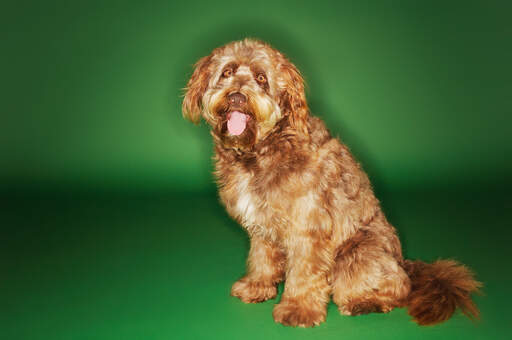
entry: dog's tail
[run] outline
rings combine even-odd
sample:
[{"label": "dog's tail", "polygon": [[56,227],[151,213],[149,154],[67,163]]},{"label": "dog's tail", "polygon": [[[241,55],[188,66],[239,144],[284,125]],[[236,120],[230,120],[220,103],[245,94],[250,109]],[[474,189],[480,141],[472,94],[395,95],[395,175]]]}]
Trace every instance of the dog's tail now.
[{"label": "dog's tail", "polygon": [[479,311],[471,298],[471,294],[478,292],[482,284],[474,279],[474,275],[467,267],[452,260],[439,260],[431,264],[425,263],[421,261],[415,261],[405,260],[404,268],[411,280],[411,291],[407,298],[405,304],[408,308],[408,312],[419,325],[431,325],[442,322],[450,318],[457,307],[461,309],[463,313],[471,319],[479,317]]}]

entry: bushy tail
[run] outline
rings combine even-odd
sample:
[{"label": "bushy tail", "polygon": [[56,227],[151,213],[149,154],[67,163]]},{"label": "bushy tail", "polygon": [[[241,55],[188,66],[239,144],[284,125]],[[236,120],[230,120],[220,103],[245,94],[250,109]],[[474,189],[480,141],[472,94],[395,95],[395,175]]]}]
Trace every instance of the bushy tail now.
[{"label": "bushy tail", "polygon": [[419,325],[431,325],[442,322],[450,318],[457,307],[461,309],[464,314],[471,318],[478,318],[479,312],[475,304],[471,299],[471,294],[479,291],[482,284],[474,279],[474,275],[467,267],[452,260],[439,260],[431,264],[425,263],[421,261],[414,261],[406,260],[404,268],[411,280],[411,291],[407,299],[408,312]]}]

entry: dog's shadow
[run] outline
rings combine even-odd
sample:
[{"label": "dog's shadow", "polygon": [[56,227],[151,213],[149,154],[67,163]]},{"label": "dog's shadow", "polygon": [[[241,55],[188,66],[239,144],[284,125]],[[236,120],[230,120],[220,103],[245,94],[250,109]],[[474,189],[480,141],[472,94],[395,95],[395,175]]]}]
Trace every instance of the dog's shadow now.
[{"label": "dog's shadow", "polygon": [[[311,54],[319,52],[306,50],[307,42],[297,38],[283,27],[274,22],[263,19],[257,20],[243,20],[234,20],[227,24],[223,24],[207,32],[202,32],[181,50],[176,57],[178,65],[173,69],[174,75],[171,79],[171,88],[184,88],[193,71],[193,64],[200,58],[209,54],[215,48],[235,40],[240,40],[247,37],[260,39],[268,43],[286,55],[301,71],[306,83],[306,93],[312,114],[319,117],[323,120],[333,136],[341,139],[350,149],[357,161],[362,164],[371,181],[377,197],[381,202],[383,209],[391,223],[397,227],[400,235],[403,231],[399,228],[398,214],[394,213],[393,204],[387,204],[392,196],[390,188],[379,174],[378,168],[372,159],[371,154],[365,144],[365,136],[358,136],[350,131],[350,125],[344,122],[343,117],[348,115],[342,101],[337,108],[329,107],[322,99],[322,93],[328,93],[324,90],[330,85],[316,76],[322,66],[314,63]],[[213,147],[208,127],[202,122],[199,129],[191,124],[184,121],[177,112],[181,112],[181,103],[183,92],[178,93],[170,93],[169,98],[171,113],[172,126],[176,127],[174,132],[178,134],[187,134],[189,139],[191,134],[200,141],[201,159],[205,161],[201,166],[201,175],[212,179],[205,189],[211,193],[216,192],[216,188],[212,174],[213,166],[211,159]],[[229,224],[237,227],[235,222]]]}]

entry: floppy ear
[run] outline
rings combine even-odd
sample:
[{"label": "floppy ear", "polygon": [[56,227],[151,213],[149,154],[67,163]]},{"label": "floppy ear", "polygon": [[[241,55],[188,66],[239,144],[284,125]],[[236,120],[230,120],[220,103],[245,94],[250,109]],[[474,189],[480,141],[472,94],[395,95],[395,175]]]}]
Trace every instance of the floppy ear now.
[{"label": "floppy ear", "polygon": [[285,86],[280,97],[280,106],[285,116],[288,114],[290,125],[299,132],[308,135],[307,123],[309,112],[307,105],[305,96],[304,81],[300,73],[294,65],[287,61],[281,65],[280,71],[284,78],[285,82]]},{"label": "floppy ear", "polygon": [[185,89],[186,92],[183,100],[182,107],[183,116],[194,123],[199,124],[202,107],[202,97],[207,88],[210,75],[208,69],[211,60],[211,56],[207,56],[200,59],[195,65],[195,69]]}]

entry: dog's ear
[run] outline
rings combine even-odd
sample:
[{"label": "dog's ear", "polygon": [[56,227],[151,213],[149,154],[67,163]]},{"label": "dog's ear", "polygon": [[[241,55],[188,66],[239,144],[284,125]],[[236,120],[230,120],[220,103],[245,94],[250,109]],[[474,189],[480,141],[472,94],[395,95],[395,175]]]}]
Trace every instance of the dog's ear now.
[{"label": "dog's ear", "polygon": [[280,71],[285,83],[283,90],[280,96],[280,100],[279,104],[284,115],[287,115],[291,126],[304,135],[308,135],[307,123],[309,112],[305,96],[304,80],[297,68],[291,63],[286,61],[281,64]]},{"label": "dog's ear", "polygon": [[182,107],[183,116],[197,125],[199,123],[202,109],[202,97],[207,88],[210,75],[208,68],[211,61],[211,55],[202,58],[196,63],[194,71],[185,89],[185,94]]}]

